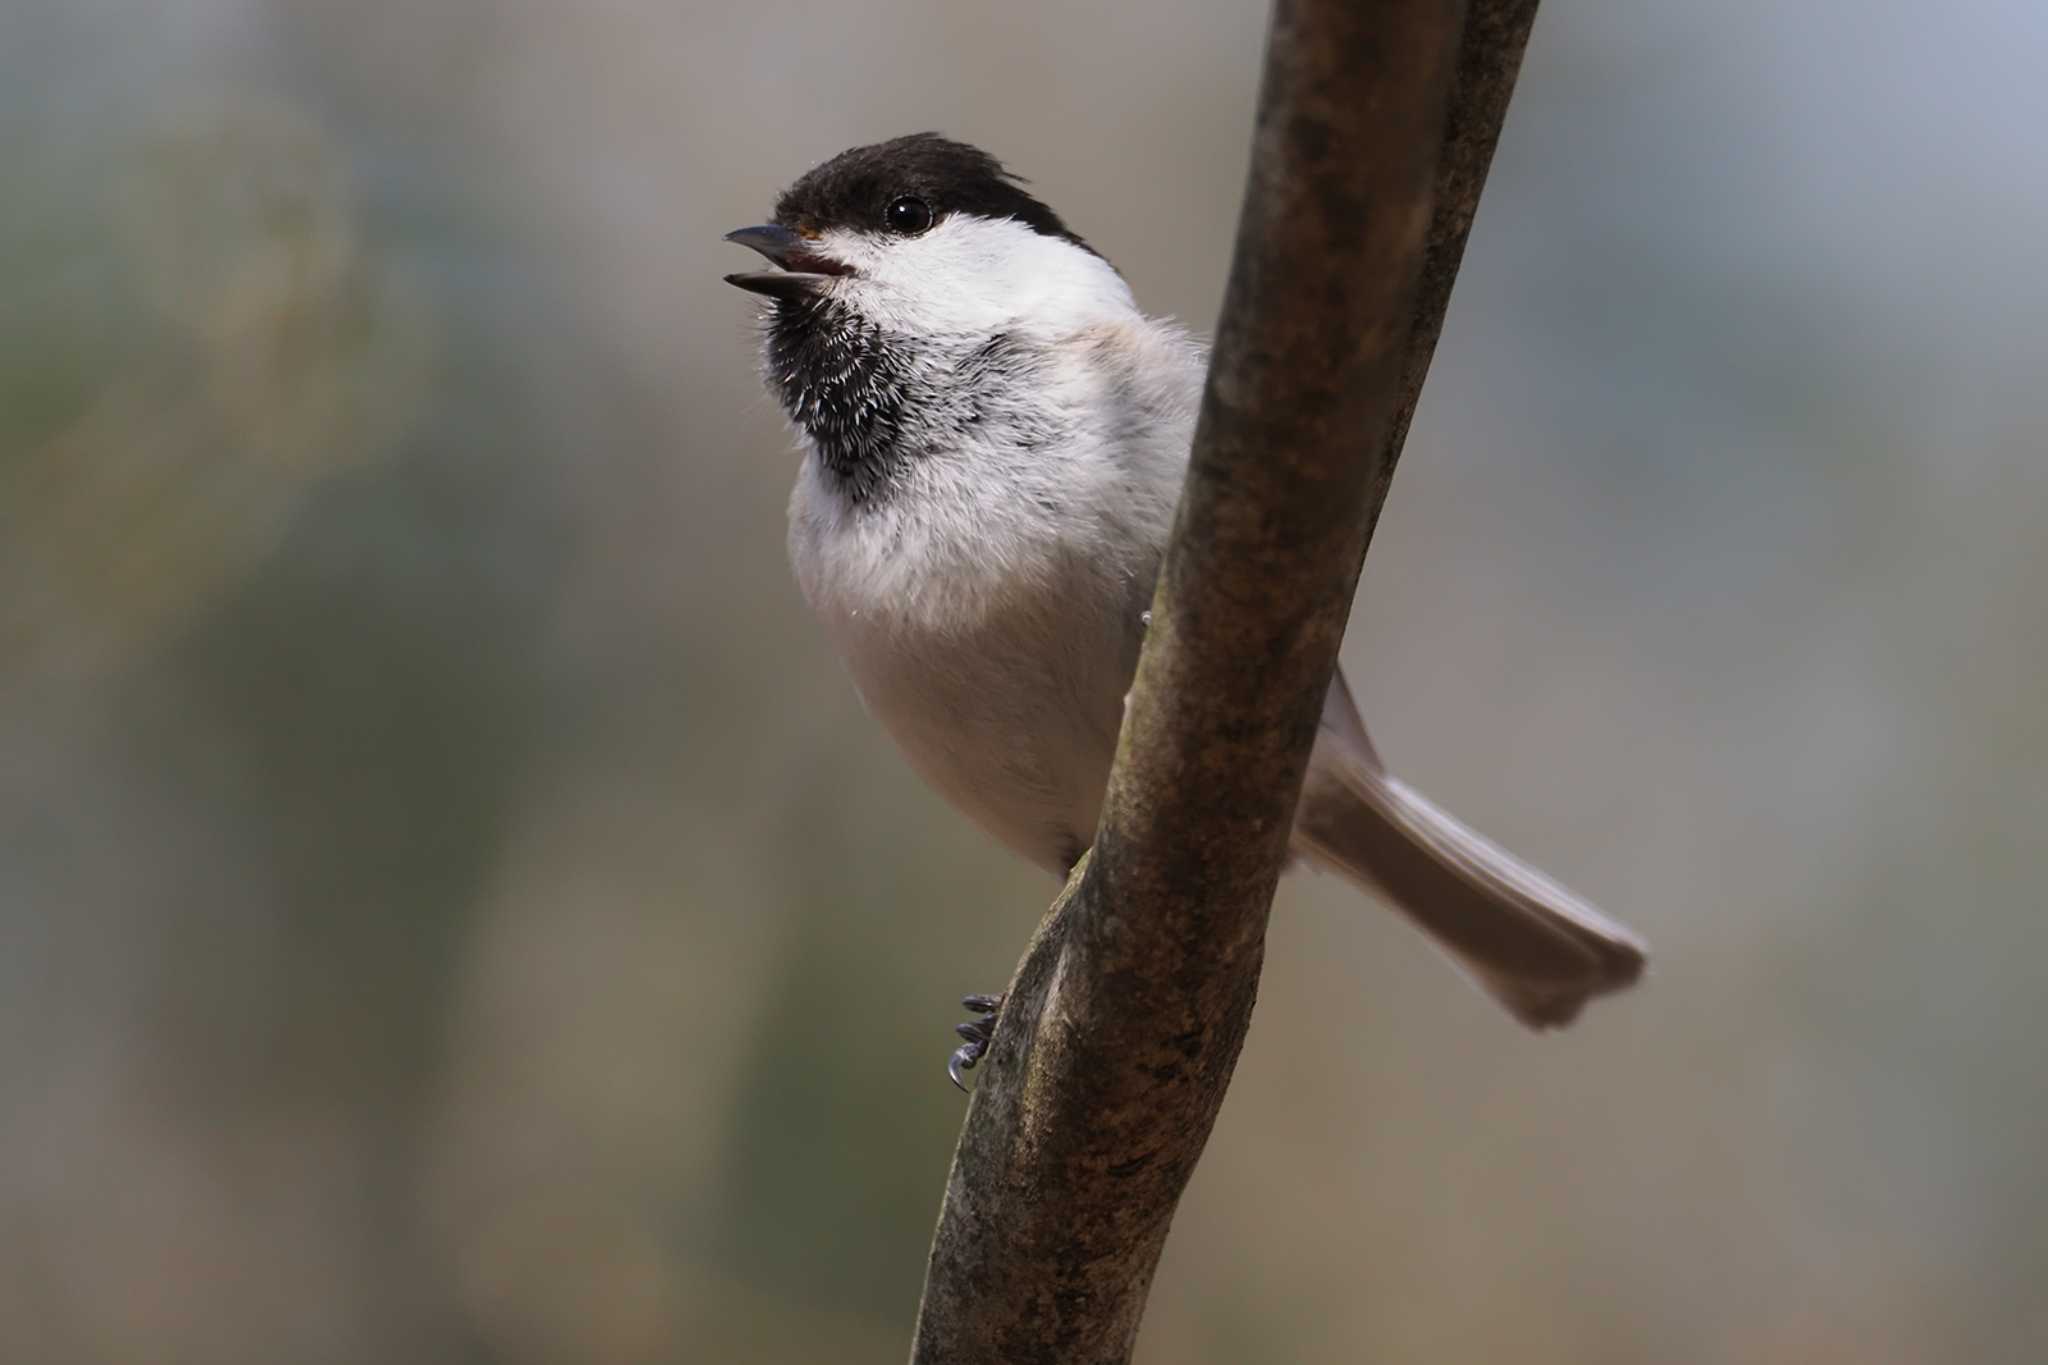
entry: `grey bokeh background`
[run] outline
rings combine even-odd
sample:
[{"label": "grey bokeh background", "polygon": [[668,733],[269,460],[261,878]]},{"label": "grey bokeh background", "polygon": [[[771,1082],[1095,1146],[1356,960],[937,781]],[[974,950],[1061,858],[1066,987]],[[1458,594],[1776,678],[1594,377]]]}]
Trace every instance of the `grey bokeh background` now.
[{"label": "grey bokeh background", "polygon": [[[790,444],[752,376],[750,302],[717,281],[743,254],[718,242],[810,163],[852,142],[935,126],[997,149],[1122,266],[1150,308],[1213,323],[1241,181],[1263,16],[1255,5],[491,5],[462,0],[18,0],[0,16],[0,1354],[7,1362],[886,1361],[901,1358],[960,1105],[939,1074],[958,993],[1000,983],[1051,889],[941,808],[871,727],[803,613],[781,557]],[[1660,949],[1653,981],[1557,1039],[1520,1036],[1397,924],[1312,878],[1283,887],[1262,1000],[1235,1091],[1167,1248],[1140,1357],[1148,1361],[2031,1361],[2048,1352],[2048,1074],[2039,1061],[2048,931],[2042,911],[2048,326],[2047,18],[2024,2],[1683,6],[1554,0],[1543,16],[1420,420],[1368,567],[1346,652],[1385,748],[1407,777],[1643,929]]]}]

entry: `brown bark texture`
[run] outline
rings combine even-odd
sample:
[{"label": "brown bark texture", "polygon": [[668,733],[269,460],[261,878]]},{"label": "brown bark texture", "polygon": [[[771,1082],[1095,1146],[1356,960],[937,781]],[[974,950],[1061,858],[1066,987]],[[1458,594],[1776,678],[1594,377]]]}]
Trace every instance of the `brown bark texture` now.
[{"label": "brown bark texture", "polygon": [[1019,967],[959,1140],[928,1268],[912,1353],[913,1365],[1102,1365],[1128,1361],[1171,1217],[1210,1133],[1250,1022],[1274,887],[1359,570],[1420,392],[1537,4],[1530,1],[1464,0],[1279,0],[1273,11],[1244,208],[1190,467],[1096,840],[1034,937]]}]

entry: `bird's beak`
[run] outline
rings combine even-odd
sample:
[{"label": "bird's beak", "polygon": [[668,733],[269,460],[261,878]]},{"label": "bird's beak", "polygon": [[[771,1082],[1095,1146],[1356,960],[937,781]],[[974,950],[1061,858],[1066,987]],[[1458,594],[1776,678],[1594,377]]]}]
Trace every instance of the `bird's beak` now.
[{"label": "bird's beak", "polygon": [[751,248],[781,268],[776,270],[734,273],[724,276],[726,282],[755,293],[779,299],[799,299],[811,297],[832,278],[852,274],[849,267],[813,251],[806,240],[788,228],[777,225],[762,225],[739,229],[725,235],[725,240]]}]

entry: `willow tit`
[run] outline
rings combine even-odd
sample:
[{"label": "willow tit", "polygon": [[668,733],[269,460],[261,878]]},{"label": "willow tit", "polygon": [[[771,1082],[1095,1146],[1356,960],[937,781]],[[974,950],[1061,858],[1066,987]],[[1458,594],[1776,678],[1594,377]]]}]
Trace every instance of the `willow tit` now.
[{"label": "willow tit", "polygon": [[[762,370],[805,450],[790,506],[789,548],[801,589],[845,662],[862,697],[924,778],[1001,843],[1063,877],[1091,842],[1188,456],[1206,371],[1206,348],[1177,326],[1142,314],[1119,272],[988,153],[932,133],[851,149],[810,171],[780,196],[770,223],[728,233],[774,267],[725,278],[764,298]],[[1296,854],[1345,875],[1405,914],[1518,1020],[1536,1030],[1569,1023],[1588,999],[1633,983],[1645,963],[1641,942],[1578,898],[1461,824],[1385,771],[1340,672],[1329,691],[1293,833]],[[987,1020],[966,1024],[954,1074],[978,1058],[991,1030]],[[992,1014],[997,1001],[975,996],[968,1006]]]}]

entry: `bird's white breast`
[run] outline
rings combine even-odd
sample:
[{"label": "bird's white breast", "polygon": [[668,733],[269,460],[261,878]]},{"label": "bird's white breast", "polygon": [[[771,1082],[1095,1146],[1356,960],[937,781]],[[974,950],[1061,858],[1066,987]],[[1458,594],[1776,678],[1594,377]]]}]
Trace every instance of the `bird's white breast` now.
[{"label": "bird's white breast", "polygon": [[885,497],[855,503],[816,458],[806,458],[792,498],[790,548],[799,583],[846,663],[866,703],[926,779],[1004,843],[1051,870],[1063,872],[1092,836],[1157,569],[1177,498],[1201,375],[1200,353],[1176,331],[1137,318],[1072,337],[1052,349],[1029,395],[1035,427],[1052,434],[1040,444],[1019,444],[999,422],[908,460]]}]

